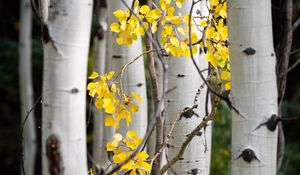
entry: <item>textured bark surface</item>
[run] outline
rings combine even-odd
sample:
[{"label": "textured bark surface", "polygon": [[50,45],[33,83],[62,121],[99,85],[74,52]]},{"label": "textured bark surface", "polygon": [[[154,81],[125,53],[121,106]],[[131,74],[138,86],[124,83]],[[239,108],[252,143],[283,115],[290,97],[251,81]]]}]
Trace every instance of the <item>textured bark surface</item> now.
[{"label": "textured bark surface", "polygon": [[[143,101],[139,105],[139,111],[132,116],[132,122],[130,126],[131,127],[127,127],[125,121],[122,121],[120,127],[120,131],[124,136],[128,130],[133,130],[137,132],[139,136],[143,137],[145,135],[147,127],[147,100],[145,78],[144,61],[142,57],[132,64],[128,66],[124,74],[123,85],[124,90],[130,94],[132,92],[139,93]],[[119,45],[116,42],[117,33],[109,32],[108,37],[108,41],[107,55],[108,57],[106,71],[114,70],[117,74],[121,70],[124,65],[129,62],[142,53],[142,42],[140,37],[138,41],[134,41],[131,46]],[[125,9],[125,5],[119,0],[107,0],[108,12],[108,23],[110,24],[118,19],[113,15],[113,12],[119,9]],[[130,0],[125,2],[130,6],[134,0]]]},{"label": "textured bark surface", "polygon": [[[93,143],[93,159],[96,164],[97,168],[104,169],[110,164],[110,162],[107,156],[106,149],[106,144],[104,141],[105,136],[104,133],[104,121],[105,115],[104,117],[103,111],[99,110],[95,107],[93,107],[93,118],[94,116],[93,125],[93,138],[94,136]],[[98,5],[98,9],[97,9],[99,17],[98,20],[99,25],[96,36],[95,35],[94,42],[94,71],[98,72],[100,74],[104,74],[105,72],[106,51],[107,35],[107,8],[105,7],[101,7],[102,3]],[[106,138],[109,139],[111,138]]]},{"label": "textured bark surface", "polygon": [[[292,0],[285,0],[287,1],[282,1],[281,5],[280,16],[280,21],[282,25],[281,28],[282,37],[278,47],[276,50],[277,62],[277,75],[278,97],[278,101],[280,107],[281,105],[284,97],[286,86],[287,77],[288,71],[289,61],[291,50],[293,36],[292,15],[292,8],[293,4]],[[277,169],[279,170],[282,164],[283,158],[284,158],[285,142],[283,126],[281,122],[277,125],[279,125],[278,134],[278,140],[277,163]],[[280,119],[282,116],[281,109],[279,108],[279,109],[278,115]]]},{"label": "textured bark surface", "polygon": [[[169,60],[169,72],[168,70],[169,88],[176,88],[168,93],[165,101],[166,113],[166,122],[167,128],[178,118],[178,114],[187,107],[192,107],[195,96],[198,90],[203,83],[192,61],[185,57],[177,59],[172,56]],[[198,174],[209,175],[209,165],[210,156],[211,130],[209,125],[205,131],[201,129],[201,134],[195,137],[188,146],[183,155],[176,164],[171,167],[171,169],[178,174]],[[201,93],[196,103],[199,107],[193,110],[197,115],[193,113],[190,115],[184,115],[178,122],[170,139],[170,143],[168,143],[168,156],[170,160],[177,155],[181,145],[186,139],[188,134],[200,123],[205,115],[205,110],[206,88],[203,89],[201,89]],[[196,14],[197,9],[201,11],[201,14],[205,16],[207,12],[206,2],[204,1],[195,5],[193,14]],[[196,60],[201,69],[207,68],[208,64],[203,55],[195,55]],[[184,14],[189,13],[191,7],[192,1],[185,1],[182,8],[177,10]],[[168,174],[172,174],[171,170],[169,170]],[[207,72],[203,74],[206,77]]]},{"label": "textured bark surface", "polygon": [[59,166],[63,167],[63,175],[87,175],[86,127],[86,93],[87,63],[90,35],[92,11],[92,0],[51,0],[49,1],[43,1],[42,8],[44,23],[44,28],[48,30],[49,41],[44,41],[44,61],[43,84],[43,97],[42,120],[42,147],[43,175],[53,174],[49,168],[52,161],[47,154],[47,139],[54,135],[59,142],[59,153],[61,158]]},{"label": "textured bark surface", "polygon": [[[277,132],[277,128],[273,131],[267,128],[268,124],[257,127],[262,123],[266,122],[271,117],[277,115],[277,97],[276,74],[275,66],[276,62],[273,45],[271,6],[271,0],[259,1],[261,0],[232,0],[228,2],[229,46],[231,65],[231,92],[230,97],[233,104],[245,117],[244,118],[232,111],[232,175],[276,175]],[[251,48],[256,52],[246,53],[247,48]]]},{"label": "textured bark surface", "polygon": [[[31,55],[31,44],[32,22],[32,17],[31,8],[29,0],[22,0],[21,3],[20,22],[19,45],[19,83],[20,87],[21,107],[21,124],[24,121],[27,114],[33,106],[33,94],[32,75],[31,66],[32,60]],[[23,153],[24,157],[23,158],[25,173],[27,175],[33,175],[34,173],[35,162],[36,146],[36,137],[34,111],[32,111],[29,115],[26,121],[23,132]]]}]

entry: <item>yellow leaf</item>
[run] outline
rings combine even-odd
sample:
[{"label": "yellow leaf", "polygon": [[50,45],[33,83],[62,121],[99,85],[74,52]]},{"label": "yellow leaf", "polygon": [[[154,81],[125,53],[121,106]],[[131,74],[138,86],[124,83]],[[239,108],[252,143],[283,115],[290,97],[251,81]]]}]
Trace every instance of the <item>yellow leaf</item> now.
[{"label": "yellow leaf", "polygon": [[157,8],[152,10],[151,9],[149,16],[152,18],[157,19],[161,17],[162,15],[161,11],[159,11],[161,10]]},{"label": "yellow leaf", "polygon": [[96,86],[94,82],[90,82],[87,87],[88,90],[92,90],[96,88]]},{"label": "yellow leaf", "polygon": [[105,118],[105,126],[114,126],[116,122],[116,120],[111,116],[109,116]]},{"label": "yellow leaf", "polygon": [[208,28],[205,32],[205,33],[207,37],[207,38],[212,39],[214,38],[216,33],[214,28],[212,27]]},{"label": "yellow leaf", "polygon": [[143,152],[139,152],[137,155],[137,158],[142,160],[146,160],[149,156],[144,150]]},{"label": "yellow leaf", "polygon": [[117,10],[114,12],[113,13],[115,17],[117,17],[121,22],[121,20],[126,18],[126,13],[122,10],[118,9],[120,10]]},{"label": "yellow leaf", "polygon": [[175,37],[174,37],[170,38],[170,40],[171,44],[177,47],[179,46],[179,42],[177,38]]},{"label": "yellow leaf", "polygon": [[231,89],[231,84],[232,83],[228,82],[226,83],[225,84],[225,89],[226,91]]},{"label": "yellow leaf", "polygon": [[126,160],[127,157],[126,152],[122,152],[122,153],[116,155],[116,153],[113,157],[113,162],[117,164],[119,164]]},{"label": "yellow leaf", "polygon": [[129,130],[126,135],[128,138],[133,139],[134,139],[137,134],[135,131],[131,130]]},{"label": "yellow leaf", "polygon": [[120,31],[120,24],[116,22],[113,22],[110,26],[110,30],[114,32],[119,33]]},{"label": "yellow leaf", "polygon": [[227,81],[231,80],[230,79],[230,72],[226,71],[222,71],[221,75],[221,79]]},{"label": "yellow leaf", "polygon": [[89,79],[94,79],[100,76],[99,75],[97,72],[93,72],[89,77]]},{"label": "yellow leaf", "polygon": [[131,113],[138,112],[139,108],[136,104],[132,104],[130,107],[130,111]]},{"label": "yellow leaf", "polygon": [[181,27],[179,27],[177,28],[178,32],[179,32],[183,35],[187,34],[186,33],[185,30]]},{"label": "yellow leaf", "polygon": [[151,28],[152,33],[155,33],[157,30],[157,22],[156,21],[152,23]]},{"label": "yellow leaf", "polygon": [[143,14],[147,14],[150,10],[150,9],[147,5],[143,5],[140,9],[140,12]]},{"label": "yellow leaf", "polygon": [[136,99],[140,104],[142,102],[142,98],[139,96],[141,95],[133,92],[131,93],[133,94],[131,94],[134,99]]},{"label": "yellow leaf", "polygon": [[200,26],[204,27],[207,26],[207,20],[206,19],[202,19],[200,22]]},{"label": "yellow leaf", "polygon": [[217,60],[213,54],[209,53],[208,52],[205,56],[206,59],[215,67],[217,67],[218,63],[217,64]]},{"label": "yellow leaf", "polygon": [[122,36],[121,36],[117,38],[116,41],[118,45],[124,44],[122,43],[124,42],[122,37]]},{"label": "yellow leaf", "polygon": [[109,80],[114,76],[115,72],[114,71],[110,71],[107,75],[107,80]]},{"label": "yellow leaf", "polygon": [[122,139],[123,138],[121,134],[119,133],[115,133],[113,137],[116,141],[120,142]]},{"label": "yellow leaf", "polygon": [[210,0],[211,7],[216,6],[219,4],[219,0]]},{"label": "yellow leaf", "polygon": [[118,145],[118,142],[114,141],[109,141],[111,142],[107,142],[106,146],[106,150],[108,151],[112,151],[115,150]]},{"label": "yellow leaf", "polygon": [[137,171],[131,171],[129,175],[137,175],[136,172]]},{"label": "yellow leaf", "polygon": [[95,102],[95,105],[97,109],[99,109],[103,108],[103,101],[101,99],[97,99]]},{"label": "yellow leaf", "polygon": [[173,30],[172,26],[168,25],[164,27],[164,31],[167,35],[171,35]]}]

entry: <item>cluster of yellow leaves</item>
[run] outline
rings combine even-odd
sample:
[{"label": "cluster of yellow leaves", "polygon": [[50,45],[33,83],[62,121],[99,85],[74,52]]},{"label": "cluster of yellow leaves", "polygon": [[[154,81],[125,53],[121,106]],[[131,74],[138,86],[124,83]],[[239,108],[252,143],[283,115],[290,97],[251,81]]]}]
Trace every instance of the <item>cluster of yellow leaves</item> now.
[{"label": "cluster of yellow leaves", "polygon": [[119,129],[119,124],[121,120],[125,120],[128,127],[132,120],[132,114],[139,110],[137,103],[140,103],[142,100],[139,94],[132,92],[131,96],[129,96],[124,93],[120,92],[120,88],[117,87],[115,83],[111,81],[114,75],[114,72],[110,72],[101,76],[97,72],[93,72],[89,79],[93,79],[99,78],[99,80],[89,83],[87,88],[90,96],[95,98],[95,105],[97,109],[103,109],[109,115],[105,119],[105,126],[113,126],[117,129]]},{"label": "cluster of yellow leaves", "polygon": [[[129,9],[122,10],[120,9],[114,12],[115,17],[118,19],[118,22],[113,22],[110,26],[111,31],[119,34],[116,40],[119,45],[124,44],[130,46],[133,41],[137,39],[139,35],[145,35],[145,29],[148,30],[150,26],[152,33],[157,33],[158,24],[162,26],[160,43],[166,52],[174,56],[179,57],[181,56],[190,57],[189,38],[187,35],[189,23],[189,14],[174,14],[175,10],[175,4],[178,8],[182,8],[182,3],[186,0],[160,0],[159,3],[160,8],[149,9],[149,6],[145,5],[140,6],[139,1],[135,1],[133,10],[134,14],[131,14]],[[197,53],[199,49],[206,52],[206,59],[215,67],[221,68],[222,71],[221,76],[223,82],[226,90],[230,89],[229,63],[228,42],[228,27],[225,25],[227,16],[227,3],[223,0],[210,0],[209,3],[210,8],[208,16],[202,16],[200,21],[198,20],[199,16],[192,16],[191,36],[192,50],[193,54]],[[203,29],[203,39],[201,40],[198,35],[199,29]]]},{"label": "cluster of yellow leaves", "polygon": [[[177,7],[182,8],[182,3],[186,0],[160,0],[160,8],[149,9],[149,6],[145,5],[140,6],[138,0],[134,4],[133,12],[138,16],[138,18],[132,14],[129,9],[122,10],[120,9],[114,12],[114,16],[118,19],[118,22],[113,22],[110,26],[111,31],[119,34],[116,41],[119,45],[124,44],[128,46],[132,44],[133,41],[137,39],[139,35],[145,35],[145,29],[148,30],[150,26],[152,33],[156,33],[158,29],[158,23],[164,27],[161,33],[161,43],[166,52],[176,57],[183,56],[190,57],[190,51],[188,46],[189,42],[188,38],[186,34],[188,30],[189,16],[188,14],[184,15],[180,14],[176,15],[174,14],[175,10],[172,3],[175,3]],[[192,43],[198,41],[198,37],[196,33],[192,31]],[[197,54],[197,46],[193,46],[192,51]]]},{"label": "cluster of yellow leaves", "polygon": [[[113,158],[113,162],[117,165],[121,164],[122,163],[131,156],[133,152],[139,145],[142,141],[142,138],[138,137],[137,138],[137,133],[134,131],[128,131],[125,138],[120,134],[118,133],[114,134],[113,139],[112,141],[108,142],[106,146],[107,150],[107,151],[111,151],[114,153]],[[130,160],[124,165],[120,169],[119,173],[129,173],[129,175],[136,175],[138,171],[139,175],[145,175],[149,173],[151,169],[151,167],[147,160],[149,156],[146,152],[142,151],[143,152],[138,152],[134,158]]]},{"label": "cluster of yellow leaves", "polygon": [[227,4],[224,0],[218,1],[220,0],[210,0],[210,14],[211,19],[209,25],[201,23],[205,28],[205,40],[201,44],[207,51],[205,57],[214,67],[219,68],[221,72],[221,76],[220,76],[226,90],[230,90],[230,69],[229,62],[228,39],[228,26],[224,25],[227,17]]},{"label": "cluster of yellow leaves", "polygon": [[[106,74],[100,76],[97,72],[93,72],[88,79],[95,80],[89,83],[87,88],[91,97],[95,98],[95,104],[96,108],[104,110],[108,115],[105,119],[105,126],[112,126],[119,130],[119,124],[121,120],[125,119],[128,127],[131,122],[132,118],[132,114],[139,110],[137,103],[140,103],[142,100],[139,94],[132,92],[130,97],[124,93],[122,93],[119,87],[117,87],[112,78],[113,78],[115,73],[113,71]],[[113,157],[113,161],[116,165],[120,164],[126,160],[133,152],[139,145],[142,141],[142,138],[138,137],[136,131],[128,131],[125,138],[119,133],[114,134],[113,140],[107,143],[106,147],[107,151],[111,151],[114,153]],[[130,175],[136,175],[138,171],[138,173],[142,175],[148,174],[151,168],[149,163],[147,163],[147,158],[150,156],[145,152],[138,152],[135,157],[123,166],[118,173],[130,173]],[[93,174],[92,169],[89,174],[91,175]]]}]

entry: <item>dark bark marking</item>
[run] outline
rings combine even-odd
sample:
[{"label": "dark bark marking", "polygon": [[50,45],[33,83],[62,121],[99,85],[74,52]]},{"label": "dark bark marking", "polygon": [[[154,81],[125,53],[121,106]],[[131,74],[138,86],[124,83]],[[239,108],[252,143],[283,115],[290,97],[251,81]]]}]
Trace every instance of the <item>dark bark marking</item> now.
[{"label": "dark bark marking", "polygon": [[196,105],[192,107],[186,107],[184,108],[182,114],[181,112],[180,119],[179,119],[180,121],[182,117],[188,118],[186,119],[192,118],[193,115],[196,115],[196,117],[199,117],[199,115],[193,111],[196,107],[197,109],[197,105]]},{"label": "dark bark marking", "polygon": [[60,3],[59,1],[61,0],[50,0],[49,3],[49,15],[48,20],[50,21],[54,21],[56,18],[60,13],[60,9],[58,4]]},{"label": "dark bark marking", "polygon": [[190,174],[194,175],[198,174],[198,169],[196,168],[192,169],[186,174]]},{"label": "dark bark marking", "polygon": [[248,48],[247,48],[244,50],[243,51],[245,54],[250,55],[254,55],[256,52],[256,50],[250,47]]},{"label": "dark bark marking", "polygon": [[52,42],[52,39],[49,33],[49,29],[47,24],[43,24],[42,29],[42,35],[43,41],[46,45],[48,42]]},{"label": "dark bark marking", "polygon": [[119,59],[123,58],[122,57],[121,55],[112,55],[112,58]]},{"label": "dark bark marking", "polygon": [[139,87],[143,86],[143,83],[138,83],[137,86]]},{"label": "dark bark marking", "polygon": [[176,74],[178,75],[176,76],[181,78],[186,76],[183,74]]},{"label": "dark bark marking", "polygon": [[254,160],[258,160],[259,162],[259,160],[256,155],[254,151],[249,148],[245,149],[244,149],[240,155],[239,155],[237,159],[241,157],[243,158],[243,160],[249,163]]},{"label": "dark bark marking", "polygon": [[50,135],[46,141],[46,155],[48,159],[48,166],[50,175],[63,175],[64,170],[63,165],[62,159],[60,151],[60,142],[56,135]]},{"label": "dark bark marking", "polygon": [[105,32],[102,25],[100,24],[99,23],[97,30],[97,37],[99,41],[103,39],[104,37]]},{"label": "dark bark marking", "polygon": [[79,92],[80,91],[76,88],[72,88],[70,92],[73,94],[75,94]]},{"label": "dark bark marking", "polygon": [[277,127],[277,125],[280,120],[276,114],[272,114],[270,118],[266,121],[260,124],[256,127],[254,131],[260,128],[261,126],[266,125],[267,129],[270,131],[275,131]]}]

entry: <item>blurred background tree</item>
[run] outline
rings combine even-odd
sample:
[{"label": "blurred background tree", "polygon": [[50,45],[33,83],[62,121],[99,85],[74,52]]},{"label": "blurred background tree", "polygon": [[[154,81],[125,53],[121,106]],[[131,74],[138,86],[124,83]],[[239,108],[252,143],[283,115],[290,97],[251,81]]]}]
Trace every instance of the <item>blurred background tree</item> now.
[{"label": "blurred background tree", "polygon": [[[18,45],[19,23],[19,13],[20,1],[14,1],[4,0],[0,2],[0,99],[1,97],[0,106],[0,162],[1,174],[20,175],[21,145],[21,139],[20,126],[21,122],[20,113],[20,103],[18,79]],[[226,175],[230,175],[230,159],[231,155],[230,144],[231,140],[230,117],[230,111],[224,103],[219,111],[213,124],[213,148],[212,157],[211,174]],[[296,175],[300,174],[300,134],[299,130],[300,124],[299,120],[284,123],[284,128],[286,140],[286,145],[284,162],[279,174],[282,175]],[[288,74],[287,87],[283,105],[282,106],[283,116],[288,117],[300,116],[300,66]],[[42,67],[43,63],[42,48],[42,44],[40,36],[40,27],[34,19],[32,40],[33,82],[35,95],[35,99],[41,95],[42,81]],[[278,19],[278,11],[277,4],[284,0],[273,0],[273,19],[274,41],[274,46],[276,46],[280,38]],[[35,109],[36,124],[36,128],[38,139],[38,153],[40,153],[40,132],[41,116],[41,106],[37,105]],[[292,51],[300,48],[300,26],[294,31]],[[293,21],[296,21],[300,16],[300,0],[294,0],[293,9]],[[290,59],[290,66],[300,59],[300,52],[292,55]],[[41,174],[40,155],[37,155],[36,168],[36,174]],[[93,31],[95,31],[97,25],[94,25]]]}]

